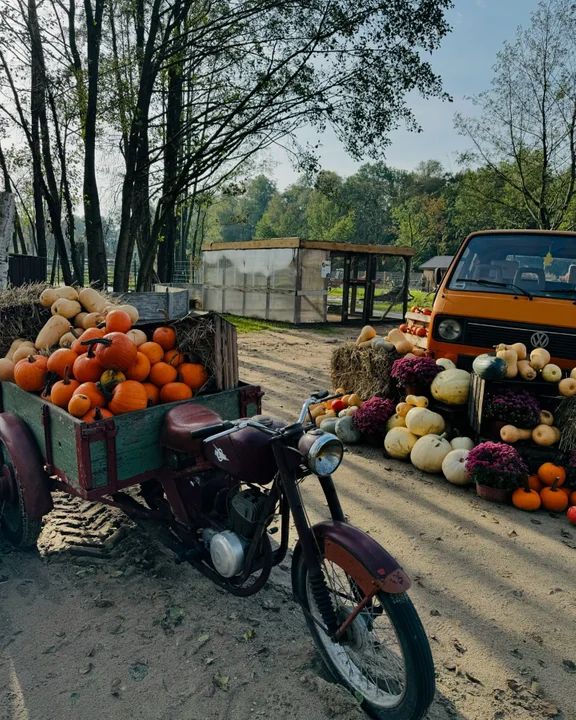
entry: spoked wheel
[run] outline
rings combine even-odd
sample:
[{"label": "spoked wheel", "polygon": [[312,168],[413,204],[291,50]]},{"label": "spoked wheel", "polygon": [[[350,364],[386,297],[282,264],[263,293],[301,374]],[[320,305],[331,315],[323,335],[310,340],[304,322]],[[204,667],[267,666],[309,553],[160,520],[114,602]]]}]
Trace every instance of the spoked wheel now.
[{"label": "spoked wheel", "polygon": [[[298,587],[294,588],[303,608],[309,629],[324,661],[335,680],[349,689],[358,699],[367,713],[378,720],[422,720],[433,698],[435,686],[433,661],[427,637],[412,602],[406,594],[387,594],[379,591],[369,602],[350,576],[333,561],[322,559],[324,576],[339,628],[348,621],[348,625],[339,642],[335,642],[324,629],[322,615],[315,599],[303,554],[300,555],[295,575]],[[350,623],[349,619],[361,603],[366,603]]]},{"label": "spoked wheel", "polygon": [[35,547],[42,528],[42,520],[30,517],[26,510],[23,500],[23,489],[19,478],[16,472],[6,446],[0,441],[0,529],[7,540],[17,547],[22,548]]}]

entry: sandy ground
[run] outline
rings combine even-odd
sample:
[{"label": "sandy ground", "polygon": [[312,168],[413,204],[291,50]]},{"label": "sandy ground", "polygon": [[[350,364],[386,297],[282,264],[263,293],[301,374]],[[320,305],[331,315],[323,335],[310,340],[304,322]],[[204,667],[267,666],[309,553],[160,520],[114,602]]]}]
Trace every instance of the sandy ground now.
[{"label": "sandy ground", "polygon": [[[187,565],[178,565],[144,530],[109,509],[59,498],[41,537],[40,552],[14,552],[0,541],[0,720],[110,719],[175,720],[241,720],[258,716],[310,720],[363,718],[353,699],[328,682],[298,608],[291,602],[288,563],[276,570],[264,591],[253,599],[236,599],[222,592]],[[400,560],[413,579],[411,594],[428,632],[436,663],[438,692],[429,720],[496,720],[558,717],[576,720],[576,528],[544,512],[533,515],[483,502],[470,490],[453,487],[440,478],[423,475],[410,466],[385,459],[377,448],[351,447],[336,479],[349,520],[370,533]],[[313,390],[327,387],[330,351],[346,332],[331,337],[310,332],[262,333],[240,336],[242,377],[265,389],[264,411],[287,420],[295,418],[302,400]],[[312,516],[326,517],[326,506],[312,478],[305,485]]]}]

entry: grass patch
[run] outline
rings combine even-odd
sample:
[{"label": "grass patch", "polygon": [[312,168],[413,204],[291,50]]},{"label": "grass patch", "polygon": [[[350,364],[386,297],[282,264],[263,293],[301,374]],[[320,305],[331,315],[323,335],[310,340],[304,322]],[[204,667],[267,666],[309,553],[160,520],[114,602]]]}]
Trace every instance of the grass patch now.
[{"label": "grass patch", "polygon": [[289,323],[268,321],[226,314],[222,316],[234,325],[237,329],[238,334],[252,333],[266,330],[283,333],[284,332],[292,332],[302,330],[312,331],[324,335],[330,335],[336,332],[335,328],[323,325],[313,326],[302,325],[298,326]]}]

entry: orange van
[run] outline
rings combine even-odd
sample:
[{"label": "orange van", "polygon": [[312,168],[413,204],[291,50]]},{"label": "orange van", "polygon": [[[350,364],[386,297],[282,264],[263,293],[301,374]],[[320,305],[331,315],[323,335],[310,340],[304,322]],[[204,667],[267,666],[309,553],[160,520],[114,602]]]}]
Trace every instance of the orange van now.
[{"label": "orange van", "polygon": [[553,362],[566,370],[576,367],[576,233],[554,231],[494,230],[473,233],[464,240],[437,290],[429,329],[428,348],[435,357],[448,357],[465,369],[470,369],[473,359],[480,353],[493,351],[496,344],[522,342],[529,350],[543,346],[550,352]]}]

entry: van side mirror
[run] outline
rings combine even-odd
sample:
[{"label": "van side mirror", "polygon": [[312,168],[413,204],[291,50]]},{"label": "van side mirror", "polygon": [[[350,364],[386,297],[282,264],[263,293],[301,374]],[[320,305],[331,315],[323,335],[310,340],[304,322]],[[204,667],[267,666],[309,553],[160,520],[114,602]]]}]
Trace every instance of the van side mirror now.
[{"label": "van side mirror", "polygon": [[434,282],[436,287],[438,287],[442,281],[443,277],[443,273],[441,268],[436,268],[434,272]]}]

